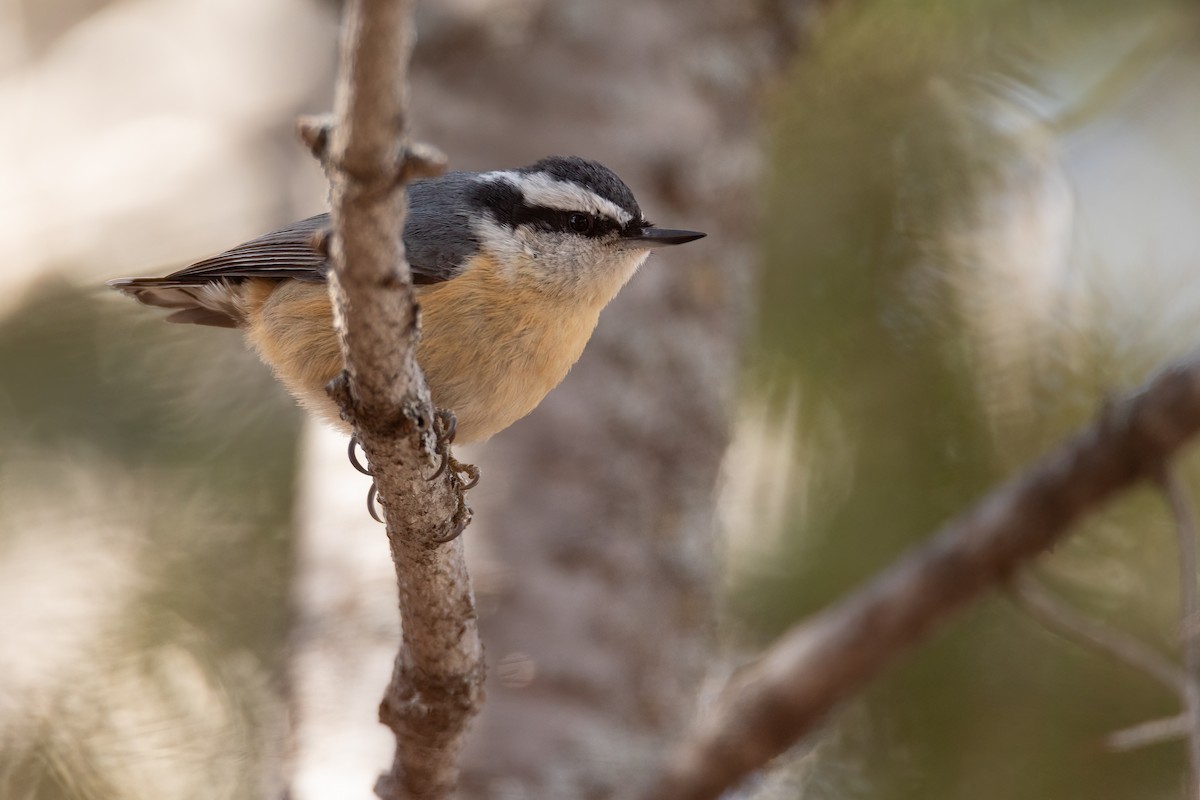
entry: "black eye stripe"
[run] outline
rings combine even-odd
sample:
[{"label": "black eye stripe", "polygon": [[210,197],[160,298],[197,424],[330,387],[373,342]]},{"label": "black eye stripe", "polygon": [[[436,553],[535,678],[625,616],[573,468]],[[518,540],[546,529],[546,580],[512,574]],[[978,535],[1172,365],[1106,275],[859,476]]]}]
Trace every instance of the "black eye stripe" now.
[{"label": "black eye stripe", "polygon": [[[568,232],[593,238],[604,236],[620,229],[620,225],[614,220],[605,216],[581,211],[568,211],[542,206],[520,203],[514,207],[512,221],[513,225],[527,225],[549,231]],[[585,233],[578,232],[570,223],[573,214],[585,214],[593,220],[591,229]]]}]

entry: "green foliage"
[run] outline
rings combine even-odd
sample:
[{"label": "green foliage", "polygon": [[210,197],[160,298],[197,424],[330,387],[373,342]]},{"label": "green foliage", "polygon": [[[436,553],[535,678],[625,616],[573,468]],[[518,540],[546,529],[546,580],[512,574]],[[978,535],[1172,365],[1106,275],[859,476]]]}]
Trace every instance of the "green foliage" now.
[{"label": "green foliage", "polygon": [[[1108,308],[1137,306],[1138,298],[1106,296],[1099,277],[1108,254],[1080,247],[1077,177],[1093,164],[1067,147],[1099,126],[1120,124],[1128,101],[1180,43],[1194,12],[1176,3],[1127,4],[1006,0],[897,2],[841,6],[774,94],[760,321],[748,369],[751,399],[794,385],[799,410],[794,428],[780,427],[804,481],[779,537],[735,559],[732,598],[740,618],[765,640],[855,587],[1093,415],[1110,392],[1136,385],[1159,363],[1197,344],[1199,329],[1183,324],[1155,340]],[[1002,600],[972,611],[873,688],[862,712],[848,715],[833,754],[813,761],[809,798],[1135,798],[1176,796],[1185,769],[1182,747],[1175,742],[1120,756],[1102,751],[1099,741],[1115,729],[1175,713],[1178,705],[1149,680],[1051,636]],[[1167,649],[1174,648],[1174,544],[1162,501],[1150,491],[1125,498],[1043,562],[1041,569],[1075,603]],[[857,778],[821,779],[839,773],[838,758],[863,758]],[[1179,285],[1179,304],[1197,302],[1193,286]]]},{"label": "green foliage", "polygon": [[[34,591],[48,595],[46,607],[29,606],[5,622],[10,636],[41,619],[54,620],[55,638],[33,631],[30,642],[59,641],[30,657],[30,685],[0,731],[0,796],[35,798],[140,797],[133,789],[157,763],[169,764],[182,793],[191,764],[208,797],[257,797],[257,756],[275,730],[291,567],[291,504],[298,414],[233,332],[166,325],[152,313],[104,290],[49,280],[0,324],[0,551],[9,570],[21,563]],[[154,751],[174,753],[158,762],[145,756]],[[10,670],[21,660],[9,651]]]}]

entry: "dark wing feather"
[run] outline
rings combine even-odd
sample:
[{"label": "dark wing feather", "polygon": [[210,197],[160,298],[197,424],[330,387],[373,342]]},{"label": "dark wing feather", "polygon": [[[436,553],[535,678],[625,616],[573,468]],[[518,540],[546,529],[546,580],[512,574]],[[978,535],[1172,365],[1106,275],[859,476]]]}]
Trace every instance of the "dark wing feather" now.
[{"label": "dark wing feather", "polygon": [[325,213],[308,218],[254,239],[216,256],[195,263],[183,269],[159,279],[159,285],[206,283],[221,280],[235,281],[253,278],[280,279],[294,279],[308,281],[324,281],[327,267],[324,257],[314,248],[314,237],[317,232],[330,227],[329,214]]},{"label": "dark wing feather", "polygon": [[[437,179],[416,182],[409,187],[410,209],[404,232],[406,251],[415,284],[426,285],[449,280],[460,272],[469,255],[477,250],[478,242],[470,224],[466,194],[474,179],[472,173],[449,173]],[[222,281],[234,282],[252,278],[324,281],[329,264],[313,245],[315,234],[330,227],[330,214],[324,213],[291,224],[161,278],[133,279],[161,286],[190,285]]]},{"label": "dark wing feather", "polygon": [[[329,214],[320,214],[294,223],[163,277],[118,279],[108,284],[146,304],[176,310],[167,320],[215,326],[235,326],[241,321],[234,285],[248,279],[294,280],[324,282],[329,264],[314,247],[314,235],[330,227]],[[458,275],[479,245],[468,214],[467,192],[474,183],[472,173],[449,173],[439,178],[413,183],[409,188],[410,210],[403,237],[415,284],[427,285],[449,280]]]}]

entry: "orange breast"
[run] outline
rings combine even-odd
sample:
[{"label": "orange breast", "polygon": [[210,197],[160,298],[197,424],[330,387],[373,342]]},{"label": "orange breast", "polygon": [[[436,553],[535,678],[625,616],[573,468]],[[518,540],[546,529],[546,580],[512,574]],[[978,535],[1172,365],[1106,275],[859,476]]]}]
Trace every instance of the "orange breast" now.
[{"label": "orange breast", "polygon": [[[461,277],[418,289],[423,331],[417,355],[437,406],[453,410],[458,419],[458,442],[483,441],[530,412],[564,377],[581,354],[597,322],[600,307],[565,303],[531,289],[518,289],[497,270],[494,260],[480,258]],[[342,368],[327,291],[323,284],[258,280],[245,283],[242,295],[245,310],[247,338],[283,384],[308,408],[344,429],[335,405],[327,397],[323,388]]]},{"label": "orange breast", "polygon": [[423,336],[417,357],[426,374],[436,405],[453,410],[458,418],[460,440],[465,442],[485,440],[532,411],[552,388],[558,385],[581,354],[595,327],[600,308],[568,303],[530,288],[517,288],[497,270],[495,260],[480,257],[466,273],[448,282],[427,287],[421,296]]},{"label": "orange breast", "polygon": [[333,328],[331,307],[326,284],[295,281],[251,280],[243,283],[242,296],[245,319],[245,335],[262,360],[271,367],[276,376],[303,406],[343,429],[347,428],[335,404],[327,395],[324,388],[341,370],[343,366],[336,335]]}]

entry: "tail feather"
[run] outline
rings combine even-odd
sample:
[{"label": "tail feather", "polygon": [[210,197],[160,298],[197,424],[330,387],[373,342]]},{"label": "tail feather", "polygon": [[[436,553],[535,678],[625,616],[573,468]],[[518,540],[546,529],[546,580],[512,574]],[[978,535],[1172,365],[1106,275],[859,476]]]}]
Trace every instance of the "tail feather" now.
[{"label": "tail feather", "polygon": [[233,328],[237,327],[244,321],[244,313],[239,298],[239,287],[226,281],[215,281],[203,284],[174,281],[169,278],[124,278],[110,281],[106,284],[146,305],[176,311],[165,319],[170,322]]}]

